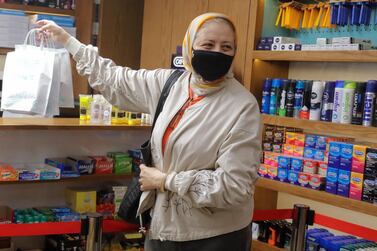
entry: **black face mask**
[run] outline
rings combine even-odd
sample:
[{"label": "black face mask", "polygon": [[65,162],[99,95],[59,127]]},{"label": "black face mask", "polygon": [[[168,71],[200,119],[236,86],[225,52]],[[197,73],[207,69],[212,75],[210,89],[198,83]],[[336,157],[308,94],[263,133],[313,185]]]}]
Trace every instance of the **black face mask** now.
[{"label": "black face mask", "polygon": [[213,81],[219,79],[227,74],[231,66],[234,56],[230,56],[220,52],[207,51],[203,50],[193,50],[192,65],[195,72],[199,74],[205,81]]}]

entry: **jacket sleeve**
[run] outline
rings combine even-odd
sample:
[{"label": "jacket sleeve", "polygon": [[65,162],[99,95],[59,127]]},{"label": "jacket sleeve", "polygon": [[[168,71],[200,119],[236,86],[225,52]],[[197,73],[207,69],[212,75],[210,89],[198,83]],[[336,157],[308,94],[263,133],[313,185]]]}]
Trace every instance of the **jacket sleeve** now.
[{"label": "jacket sleeve", "polygon": [[254,104],[252,108],[247,112],[243,113],[229,133],[221,146],[216,163],[216,168],[213,170],[193,170],[176,173],[175,172],[168,174],[165,184],[166,189],[176,193],[182,197],[189,198],[194,208],[205,207],[226,208],[241,205],[253,195],[254,189],[254,185],[257,179],[257,173],[260,163],[260,150],[261,146],[260,133],[260,116],[258,111],[258,105]]},{"label": "jacket sleeve", "polygon": [[79,74],[88,77],[89,84],[93,89],[97,90],[112,104],[124,109],[153,114],[157,105],[163,86],[172,71],[160,69],[151,71],[147,70],[133,70],[127,67],[116,66],[112,60],[100,57],[97,48],[90,45],[86,46],[82,44],[72,36],[65,46],[72,55],[76,63],[76,67]]}]

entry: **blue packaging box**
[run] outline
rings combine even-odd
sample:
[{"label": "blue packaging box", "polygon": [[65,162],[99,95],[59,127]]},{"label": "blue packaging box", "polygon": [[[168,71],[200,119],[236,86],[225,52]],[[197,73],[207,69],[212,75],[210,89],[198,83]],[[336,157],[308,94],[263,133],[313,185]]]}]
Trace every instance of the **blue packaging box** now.
[{"label": "blue packaging box", "polygon": [[353,149],[353,144],[343,143],[341,143],[340,152],[341,150],[340,157],[340,169],[348,171],[351,171],[352,167]]},{"label": "blue packaging box", "polygon": [[300,184],[298,182],[299,172],[291,170],[288,170],[288,179],[289,183],[296,185]]},{"label": "blue packaging box", "polygon": [[341,145],[341,143],[337,142],[330,142],[329,149],[328,163],[328,167],[335,168],[339,168],[340,166]]},{"label": "blue packaging box", "polygon": [[316,144],[315,147],[316,149],[325,151],[326,149],[326,141],[327,137],[325,136],[317,136]]},{"label": "blue packaging box", "polygon": [[313,148],[309,147],[305,147],[304,150],[304,158],[313,159],[314,159],[314,157],[316,150]]},{"label": "blue packaging box", "polygon": [[298,172],[301,172],[303,168],[303,160],[299,158],[291,158],[291,170]]},{"label": "blue packaging box", "polygon": [[342,170],[340,169],[338,173],[338,183],[337,194],[344,197],[348,197],[349,196],[350,184],[350,179],[351,173],[350,171]]},{"label": "blue packaging box", "polygon": [[314,158],[315,160],[324,161],[325,157],[325,151],[323,150],[315,149],[314,154]]},{"label": "blue packaging box", "polygon": [[315,148],[316,146],[317,139],[317,135],[313,135],[307,134],[305,137],[305,142],[304,147]]},{"label": "blue packaging box", "polygon": [[328,168],[327,172],[326,181],[326,192],[332,193],[335,194],[337,193],[338,177],[338,169],[336,168]]},{"label": "blue packaging box", "polygon": [[278,156],[278,167],[281,168],[290,169],[291,163],[291,158],[286,156]]},{"label": "blue packaging box", "polygon": [[289,170],[285,168],[280,168],[279,166],[278,170],[278,174],[277,179],[282,182],[288,182],[288,172]]}]

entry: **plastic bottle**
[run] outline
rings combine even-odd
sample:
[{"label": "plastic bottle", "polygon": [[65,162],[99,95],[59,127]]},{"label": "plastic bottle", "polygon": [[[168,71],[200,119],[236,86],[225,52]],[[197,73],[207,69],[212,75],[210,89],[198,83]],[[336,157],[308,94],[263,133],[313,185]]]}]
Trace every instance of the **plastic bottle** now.
[{"label": "plastic bottle", "polygon": [[295,90],[296,82],[297,81],[293,80],[289,83],[287,94],[286,103],[286,116],[289,117],[293,117],[294,113],[294,109],[295,95]]},{"label": "plastic bottle", "polygon": [[96,124],[101,123],[102,117],[102,96],[100,95],[93,95],[93,100],[91,106],[91,118],[90,122]]},{"label": "plastic bottle", "polygon": [[277,99],[279,95],[281,86],[281,79],[273,79],[271,89],[270,101],[269,114],[274,115],[276,115],[277,111]]},{"label": "plastic bottle", "polygon": [[321,81],[314,81],[313,83],[311,95],[310,110],[309,119],[312,120],[318,120],[320,119],[321,105],[322,98],[324,90],[324,85],[325,83]]},{"label": "plastic bottle", "polygon": [[323,121],[327,121],[331,122],[332,118],[333,108],[334,96],[335,86],[335,82],[329,81],[327,83],[326,81],[325,88],[323,93],[322,102],[322,106],[320,120]]},{"label": "plastic bottle", "polygon": [[352,81],[345,81],[343,92],[343,96],[341,104],[341,116],[340,123],[345,124],[350,124],[352,119],[352,111],[354,98],[356,86],[356,82]]},{"label": "plastic bottle", "polygon": [[261,113],[268,114],[269,114],[270,104],[270,100],[271,90],[272,80],[268,78],[266,78],[264,82],[262,94],[261,112]]},{"label": "plastic bottle", "polygon": [[310,107],[311,97],[312,83],[313,85],[312,81],[305,81],[305,87],[303,95],[303,105],[300,112],[300,119],[309,119],[309,111]]},{"label": "plastic bottle", "polygon": [[103,99],[102,106],[102,120],[101,122],[106,125],[111,125],[112,119],[111,114],[112,116],[112,105],[107,101]]},{"label": "plastic bottle", "polygon": [[356,87],[353,104],[352,115],[351,123],[357,125],[362,125],[362,121],[363,113],[364,103],[366,88],[366,83],[362,82],[358,82]]},{"label": "plastic bottle", "polygon": [[334,106],[332,116],[332,122],[336,123],[340,123],[341,113],[341,107],[342,99],[343,95],[344,81],[336,81],[334,96]]},{"label": "plastic bottle", "polygon": [[296,82],[294,100],[294,108],[293,115],[295,118],[299,118],[300,111],[303,105],[303,100],[304,86],[304,82],[300,80]]},{"label": "plastic bottle", "polygon": [[280,99],[278,99],[277,108],[278,106],[278,115],[281,116],[285,117],[286,115],[286,110],[287,94],[290,83],[290,80],[285,79],[283,80],[282,81],[282,86],[281,90]]},{"label": "plastic bottle", "polygon": [[369,80],[367,83],[365,96],[364,103],[364,110],[363,114],[362,125],[367,126],[371,126],[372,124],[373,118],[373,114],[376,97],[377,87],[377,81],[375,80]]}]

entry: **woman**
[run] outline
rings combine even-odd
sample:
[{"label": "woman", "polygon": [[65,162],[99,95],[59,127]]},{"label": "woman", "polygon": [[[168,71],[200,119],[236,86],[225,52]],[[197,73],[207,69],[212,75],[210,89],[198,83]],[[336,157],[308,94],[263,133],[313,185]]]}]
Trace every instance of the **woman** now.
[{"label": "woman", "polygon": [[[147,250],[250,250],[250,225],[253,209],[253,195],[260,155],[260,121],[258,104],[253,96],[233,77],[231,66],[236,50],[236,37],[234,25],[224,14],[208,13],[195,18],[190,25],[183,42],[183,57],[186,70],[173,86],[151,136],[153,164],[155,168],[141,166],[140,182],[143,193],[139,207],[139,213],[151,208],[152,219],[145,246]],[[76,60],[78,72],[88,77],[91,87],[98,90],[113,104],[121,108],[153,114],[163,87],[172,70],[139,70],[135,71],[125,67],[115,66],[111,60],[99,57],[97,50],[91,46],[85,46],[65,32],[54,23],[47,21],[39,21],[40,30],[49,34],[57,41],[62,42]]]}]

